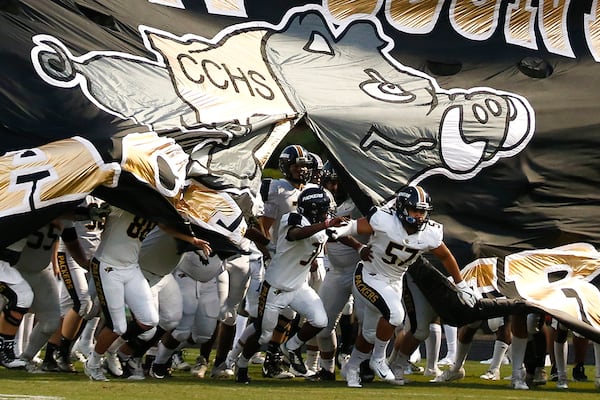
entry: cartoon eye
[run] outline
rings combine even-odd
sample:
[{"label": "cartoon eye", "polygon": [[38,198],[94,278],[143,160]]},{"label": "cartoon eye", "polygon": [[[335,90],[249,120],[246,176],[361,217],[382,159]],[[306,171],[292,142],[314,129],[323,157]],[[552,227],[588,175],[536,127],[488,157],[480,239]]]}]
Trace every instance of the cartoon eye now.
[{"label": "cartoon eye", "polygon": [[334,55],[334,52],[328,40],[322,35],[318,32],[314,31],[311,34],[309,39],[303,49],[308,52],[324,54],[330,55]]},{"label": "cartoon eye", "polygon": [[376,71],[372,69],[366,69],[364,72],[371,78],[362,82],[359,86],[361,90],[371,97],[383,101],[397,103],[404,103],[412,101],[417,97],[412,93],[405,91],[401,86],[386,80]]},{"label": "cartoon eye", "polygon": [[479,123],[483,124],[487,123],[489,116],[488,118],[488,113],[486,109],[482,106],[479,104],[474,104],[472,108],[474,117],[476,118]]}]

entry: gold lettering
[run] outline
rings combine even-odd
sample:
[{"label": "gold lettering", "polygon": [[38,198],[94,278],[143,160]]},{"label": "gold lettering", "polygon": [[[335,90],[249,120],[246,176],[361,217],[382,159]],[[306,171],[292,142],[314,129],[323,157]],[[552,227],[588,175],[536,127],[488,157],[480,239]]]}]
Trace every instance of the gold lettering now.
[{"label": "gold lettering", "polygon": [[431,32],[434,28],[439,18],[444,0],[424,0],[416,2],[409,0],[389,0],[389,6],[385,10],[389,23],[396,29],[402,32],[416,34],[426,34]]},{"label": "gold lettering", "polygon": [[520,46],[537,50],[537,46],[534,27],[537,13],[537,8],[531,6],[531,0],[515,0],[514,4],[509,4],[507,7],[506,17],[504,30],[506,42]]},{"label": "gold lettering", "polygon": [[574,58],[574,54],[569,41],[569,37],[567,27],[567,16],[570,0],[541,0],[538,5],[539,11],[538,19],[541,35],[547,49],[553,53],[559,54],[565,56]]},{"label": "gold lettering", "polygon": [[351,18],[354,19],[361,15],[374,15],[377,13],[380,6],[380,1],[376,0],[331,0],[326,3],[329,12],[333,17],[339,21],[345,21]]},{"label": "gold lettering", "polygon": [[498,23],[501,0],[480,0],[476,1],[470,0],[453,0],[450,7],[450,21],[456,32],[469,39],[474,40],[481,41],[489,39],[496,30]]},{"label": "gold lettering", "polygon": [[592,4],[592,8],[590,14],[585,14],[584,19],[584,29],[586,41],[593,57],[596,62],[600,62],[600,20],[598,17],[600,14],[600,1],[594,1]]}]

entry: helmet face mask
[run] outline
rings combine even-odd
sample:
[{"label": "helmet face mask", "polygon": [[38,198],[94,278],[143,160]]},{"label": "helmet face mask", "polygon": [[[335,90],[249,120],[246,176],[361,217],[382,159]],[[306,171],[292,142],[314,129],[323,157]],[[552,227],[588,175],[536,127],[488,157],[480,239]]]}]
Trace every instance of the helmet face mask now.
[{"label": "helmet face mask", "polygon": [[333,195],[335,200],[338,205],[344,202],[348,198],[347,194],[340,184],[339,180],[339,176],[330,161],[326,161],[323,167],[321,181],[321,185],[329,190]]},{"label": "helmet face mask", "polygon": [[279,168],[284,177],[291,182],[295,183],[304,184],[308,182],[311,176],[311,172],[310,168],[311,164],[311,160],[309,156],[309,152],[299,145],[289,145],[280,153],[279,160]]},{"label": "helmet face mask", "polygon": [[[407,227],[417,230],[422,230],[429,220],[429,215],[433,208],[429,194],[420,186],[406,186],[398,192],[396,200],[396,207],[397,215],[401,222]],[[422,213],[422,218],[419,216],[411,215],[417,213],[414,211],[418,211]]]},{"label": "helmet face mask", "polygon": [[329,197],[322,188],[314,187],[306,189],[299,194],[297,208],[298,212],[308,219],[311,224],[322,222],[326,220],[330,213],[330,201]]},{"label": "helmet face mask", "polygon": [[323,168],[324,166],[321,157],[316,154],[312,152],[308,154],[311,161],[310,172],[310,177],[309,181],[315,184],[320,185],[322,180]]}]

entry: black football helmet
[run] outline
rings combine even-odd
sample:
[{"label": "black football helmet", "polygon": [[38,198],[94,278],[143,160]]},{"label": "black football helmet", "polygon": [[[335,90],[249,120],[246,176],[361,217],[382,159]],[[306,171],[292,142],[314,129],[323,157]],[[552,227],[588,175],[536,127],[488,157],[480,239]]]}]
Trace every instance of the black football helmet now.
[{"label": "black football helmet", "polygon": [[[338,205],[344,202],[348,197],[347,193],[339,182],[339,176],[335,169],[330,161],[327,161],[324,163],[321,181],[321,185],[332,191],[335,200]],[[330,185],[328,188],[327,184],[332,183],[339,183],[334,190]]]},{"label": "black football helmet", "polygon": [[335,181],[339,180],[338,175],[330,161],[326,161],[323,166],[322,171],[321,181],[323,185],[329,181]]},{"label": "black football helmet", "polygon": [[[396,207],[398,218],[406,225],[414,228],[418,230],[422,229],[429,220],[429,212],[433,210],[433,208],[429,194],[420,186],[405,186],[397,193],[396,202]],[[409,209],[425,211],[425,217],[421,220],[413,217],[409,215]]]},{"label": "black football helmet", "polygon": [[[311,160],[309,156],[309,152],[300,145],[289,145],[283,149],[279,157],[279,168],[284,177],[291,182],[304,184],[308,182],[311,176]],[[307,167],[303,170],[302,169],[299,177],[294,177],[290,169],[291,166],[296,164],[297,164]]]},{"label": "black football helmet", "polygon": [[314,153],[309,152],[309,157],[311,160],[311,176],[309,182],[319,185],[321,182],[324,164],[320,156]]},{"label": "black football helmet", "polygon": [[330,198],[322,188],[318,187],[311,187],[302,191],[298,197],[297,208],[298,212],[304,216],[313,224],[322,222],[327,218],[330,211]]}]

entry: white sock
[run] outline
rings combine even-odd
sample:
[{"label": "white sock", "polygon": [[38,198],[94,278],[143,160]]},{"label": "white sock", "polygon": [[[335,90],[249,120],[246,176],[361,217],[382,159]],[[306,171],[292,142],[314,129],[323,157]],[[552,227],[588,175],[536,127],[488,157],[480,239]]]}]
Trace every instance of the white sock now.
[{"label": "white sock", "polygon": [[445,357],[451,360],[455,360],[456,356],[457,344],[457,327],[445,324],[443,326],[446,340],[447,348],[447,353]]},{"label": "white sock", "polygon": [[460,341],[457,341],[456,352],[454,362],[454,366],[451,368],[455,371],[458,371],[464,365],[472,344],[472,342],[464,343]]},{"label": "white sock", "polygon": [[495,340],[493,354],[489,369],[489,370],[494,371],[499,369],[501,365],[509,346],[508,344],[504,342],[499,340]]},{"label": "white sock", "polygon": [[513,378],[522,379],[521,373],[523,365],[528,338],[520,338],[513,335],[512,344],[512,374]]},{"label": "white sock", "polygon": [[563,343],[559,343],[555,341],[554,343],[555,365],[557,372],[558,377],[561,379],[567,379],[567,366],[568,344],[566,341]]},{"label": "white sock", "polygon": [[385,359],[387,355],[386,352],[387,346],[389,342],[389,340],[382,340],[378,338],[375,338],[374,345],[372,352],[372,358],[377,359]]},{"label": "white sock", "polygon": [[426,355],[427,365],[427,369],[433,370],[436,368],[439,356],[439,353],[441,345],[442,329],[440,325],[436,323],[431,323],[429,326],[429,335],[425,341]]}]

